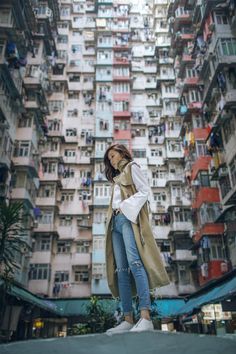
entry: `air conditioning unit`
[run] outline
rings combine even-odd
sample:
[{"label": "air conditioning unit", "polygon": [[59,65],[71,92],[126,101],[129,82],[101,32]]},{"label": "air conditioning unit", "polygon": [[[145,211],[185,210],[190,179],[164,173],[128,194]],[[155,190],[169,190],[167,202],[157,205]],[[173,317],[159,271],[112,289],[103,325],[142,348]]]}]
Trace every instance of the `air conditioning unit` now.
[{"label": "air conditioning unit", "polygon": [[115,126],[115,130],[118,131],[119,129],[119,125],[116,124]]},{"label": "air conditioning unit", "polygon": [[90,246],[90,243],[86,241],[86,242],[83,243],[84,246]]},{"label": "air conditioning unit", "polygon": [[179,212],[180,210],[180,208],[179,207],[175,207],[174,210],[174,212]]}]

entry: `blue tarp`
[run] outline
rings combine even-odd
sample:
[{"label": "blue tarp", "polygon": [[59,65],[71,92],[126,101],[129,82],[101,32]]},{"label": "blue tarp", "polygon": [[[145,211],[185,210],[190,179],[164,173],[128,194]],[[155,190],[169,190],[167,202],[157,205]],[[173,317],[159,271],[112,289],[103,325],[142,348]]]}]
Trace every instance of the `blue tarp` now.
[{"label": "blue tarp", "polygon": [[193,312],[194,310],[199,309],[204,305],[208,304],[213,303],[219,302],[236,294],[236,277],[233,278],[221,284],[210,290],[206,293],[190,299],[186,302],[183,306],[172,313],[172,316],[176,316],[184,314],[189,314]]}]

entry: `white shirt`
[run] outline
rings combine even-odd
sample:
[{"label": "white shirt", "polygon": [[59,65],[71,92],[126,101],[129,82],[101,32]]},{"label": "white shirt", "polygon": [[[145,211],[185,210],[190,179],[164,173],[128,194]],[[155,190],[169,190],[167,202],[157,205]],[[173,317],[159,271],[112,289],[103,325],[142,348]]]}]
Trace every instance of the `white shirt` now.
[{"label": "white shirt", "polygon": [[150,190],[147,180],[144,175],[141,169],[135,163],[131,167],[131,173],[133,181],[137,191],[137,193],[122,201],[121,196],[120,188],[118,184],[115,184],[114,188],[112,204],[112,209],[121,209],[122,213],[133,223],[137,223],[137,217],[141,209],[144,204],[148,199],[149,194]]}]

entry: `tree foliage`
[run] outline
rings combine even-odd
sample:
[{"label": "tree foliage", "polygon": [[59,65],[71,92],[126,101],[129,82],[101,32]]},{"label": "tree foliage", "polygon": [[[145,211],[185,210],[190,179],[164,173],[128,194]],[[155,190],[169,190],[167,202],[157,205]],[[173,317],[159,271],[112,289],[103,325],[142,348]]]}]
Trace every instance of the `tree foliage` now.
[{"label": "tree foliage", "polygon": [[1,201],[0,204],[0,275],[4,277],[4,275],[11,276],[14,274],[15,269],[20,267],[17,263],[15,257],[17,253],[22,253],[24,248],[27,246],[26,241],[22,240],[20,234],[22,230],[21,221],[21,214],[23,207],[23,203],[19,202],[14,202],[7,205],[5,201]]}]

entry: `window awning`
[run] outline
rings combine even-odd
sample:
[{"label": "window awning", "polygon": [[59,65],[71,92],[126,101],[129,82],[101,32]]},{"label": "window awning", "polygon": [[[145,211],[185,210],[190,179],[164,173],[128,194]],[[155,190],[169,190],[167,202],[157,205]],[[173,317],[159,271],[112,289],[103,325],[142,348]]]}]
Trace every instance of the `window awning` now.
[{"label": "window awning", "polygon": [[[61,317],[61,311],[54,302],[50,301],[49,300],[40,298],[28,291],[16,285],[12,285],[10,289],[9,291],[8,289],[8,294],[19,298],[24,301],[28,302],[40,308],[53,313],[56,315],[60,315]],[[3,285],[4,280],[0,279],[0,287],[2,283]]]},{"label": "window awning", "polygon": [[172,316],[173,317],[185,314],[190,314],[197,310],[200,310],[202,306],[207,304],[219,302],[232,297],[236,295],[236,274],[234,274],[234,277],[228,280],[227,280],[216,286],[207,292],[201,295],[191,298],[180,308],[173,311]]},{"label": "window awning", "polygon": [[[73,299],[57,300],[50,300],[55,303],[58,309],[59,309],[63,316],[77,316],[82,315],[82,316],[87,314],[87,306],[91,301],[88,299]],[[153,302],[152,308],[153,310],[157,310],[158,318],[166,318],[170,317],[173,312],[183,307],[184,301],[183,299],[158,299]],[[114,313],[118,305],[118,302],[112,299],[102,299],[97,302],[104,308],[107,313]]]}]

